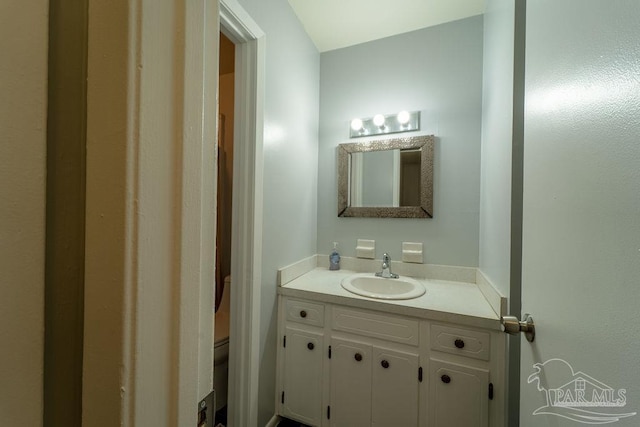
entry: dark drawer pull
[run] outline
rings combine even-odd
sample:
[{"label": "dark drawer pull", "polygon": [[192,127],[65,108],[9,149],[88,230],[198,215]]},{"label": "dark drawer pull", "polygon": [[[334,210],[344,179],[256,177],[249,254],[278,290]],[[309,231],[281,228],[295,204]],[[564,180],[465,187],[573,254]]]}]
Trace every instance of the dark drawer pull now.
[{"label": "dark drawer pull", "polygon": [[441,379],[443,383],[447,384],[451,382],[451,377],[445,374],[441,376]]},{"label": "dark drawer pull", "polygon": [[307,344],[307,348],[310,350],[313,350],[315,346],[314,345],[314,344],[310,342]]},{"label": "dark drawer pull", "polygon": [[463,340],[461,339],[456,339],[454,342],[455,348],[456,346],[459,350],[460,349],[464,348],[465,344]]},{"label": "dark drawer pull", "polygon": [[363,358],[361,354],[360,353],[356,353],[354,357],[356,361],[360,362],[361,360],[362,362],[362,358]]},{"label": "dark drawer pull", "polygon": [[389,368],[390,365],[388,361],[386,360],[382,360],[381,362],[381,366],[386,369]]},{"label": "dark drawer pull", "polygon": [[301,310],[300,313],[300,317],[305,318],[307,317],[307,312],[305,310]]}]

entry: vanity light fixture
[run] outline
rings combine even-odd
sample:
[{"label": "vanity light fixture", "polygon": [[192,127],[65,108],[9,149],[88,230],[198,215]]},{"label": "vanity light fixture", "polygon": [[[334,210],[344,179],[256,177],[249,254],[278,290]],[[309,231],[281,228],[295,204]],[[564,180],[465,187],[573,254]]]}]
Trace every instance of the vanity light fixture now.
[{"label": "vanity light fixture", "polygon": [[359,132],[363,130],[363,123],[361,119],[357,118],[356,118],[351,121],[351,128],[352,132]]},{"label": "vanity light fixture", "polygon": [[378,114],[373,117],[373,122],[378,128],[383,129],[384,129],[385,122],[385,118],[382,114]]},{"label": "vanity light fixture", "polygon": [[408,125],[409,121],[411,117],[409,112],[407,111],[402,111],[398,113],[397,118],[398,122],[402,125],[404,126]]},{"label": "vanity light fixture", "polygon": [[396,114],[386,115],[378,114],[371,118],[364,119],[356,118],[351,121],[350,134],[350,138],[354,138],[368,136],[415,131],[420,130],[420,111],[409,112],[407,111],[402,111]]}]

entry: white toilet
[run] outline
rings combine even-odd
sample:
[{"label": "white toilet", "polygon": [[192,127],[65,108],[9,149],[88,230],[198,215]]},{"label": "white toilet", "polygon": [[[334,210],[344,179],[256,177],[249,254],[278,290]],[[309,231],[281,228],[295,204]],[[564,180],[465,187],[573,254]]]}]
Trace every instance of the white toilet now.
[{"label": "white toilet", "polygon": [[215,344],[214,353],[214,376],[215,400],[216,398],[215,407],[216,411],[224,407],[227,403],[228,379],[229,330],[230,309],[230,276],[225,277],[223,293],[218,310],[215,314],[215,321],[214,340]]}]

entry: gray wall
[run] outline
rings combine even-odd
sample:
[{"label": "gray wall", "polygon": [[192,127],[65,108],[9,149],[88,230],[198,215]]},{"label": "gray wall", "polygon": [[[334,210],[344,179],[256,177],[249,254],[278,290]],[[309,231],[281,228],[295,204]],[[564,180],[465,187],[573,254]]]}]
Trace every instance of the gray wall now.
[{"label": "gray wall", "polygon": [[263,244],[262,265],[262,290],[259,398],[258,425],[265,425],[274,413],[275,390],[276,341],[276,273],[279,268],[316,253],[317,175],[319,80],[319,53],[309,38],[286,0],[240,0],[241,4],[266,34],[266,67],[264,169]]},{"label": "gray wall", "polygon": [[482,153],[480,215],[479,266],[482,272],[504,296],[509,297],[511,200],[512,135],[513,107],[514,21],[515,5],[514,1],[494,0],[487,0],[484,18],[484,62],[483,85],[482,126]]},{"label": "gray wall", "polygon": [[[425,262],[436,264],[478,266],[478,240],[480,177],[480,141],[481,127],[483,20],[481,15],[445,24],[321,54],[320,134],[318,188],[318,253],[328,253],[332,247],[331,242],[338,241],[343,255],[354,256],[356,238],[376,239],[377,257],[387,250],[395,260],[401,258],[401,241],[424,242]],[[434,219],[409,219],[337,218],[336,146],[348,140],[349,121],[355,117],[371,117],[377,113],[388,114],[404,110],[422,110],[422,134],[436,135],[434,183]]]}]

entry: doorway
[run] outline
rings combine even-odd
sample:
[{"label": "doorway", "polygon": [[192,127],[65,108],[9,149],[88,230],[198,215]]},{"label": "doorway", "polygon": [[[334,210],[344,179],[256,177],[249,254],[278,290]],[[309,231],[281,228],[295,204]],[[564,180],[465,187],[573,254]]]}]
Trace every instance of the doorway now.
[{"label": "doorway", "polygon": [[231,265],[232,252],[231,248],[232,232],[233,160],[234,136],[235,44],[220,32],[218,87],[218,113],[217,182],[216,239],[215,301],[214,344],[214,388],[216,392],[216,407],[215,424],[227,426],[228,380],[228,361],[230,336],[229,331],[230,309]]}]

